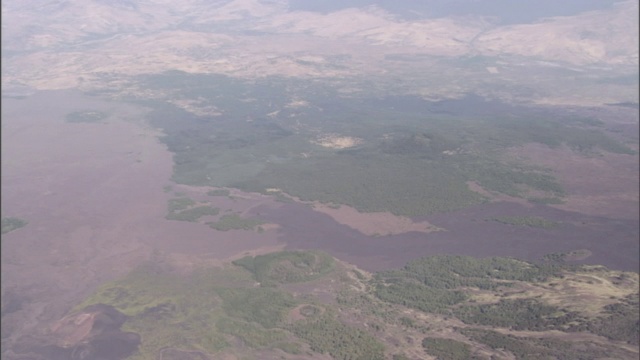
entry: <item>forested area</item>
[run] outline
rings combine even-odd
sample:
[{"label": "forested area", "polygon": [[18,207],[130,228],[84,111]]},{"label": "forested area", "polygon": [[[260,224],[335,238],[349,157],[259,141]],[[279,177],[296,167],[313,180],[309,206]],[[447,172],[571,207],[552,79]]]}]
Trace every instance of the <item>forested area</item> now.
[{"label": "forested area", "polygon": [[504,299],[495,304],[490,304],[474,306],[466,306],[457,308],[452,311],[456,317],[466,323],[478,325],[507,328],[515,330],[530,330],[534,331],[555,330],[565,330],[569,328],[572,323],[586,321],[578,313],[564,311],[557,307],[543,304],[533,299],[526,299],[506,300]]},{"label": "forested area", "polygon": [[512,284],[508,281],[542,281],[551,276],[559,275],[562,266],[558,264],[546,263],[536,265],[513,259],[505,258],[492,258],[480,259],[458,256],[439,256],[419,259],[409,262],[403,269],[380,272],[375,276],[375,294],[382,300],[430,312],[441,312],[447,309],[452,305],[465,301],[468,297],[462,288],[474,287],[485,290],[494,290],[500,287],[508,287]]},{"label": "forested area", "polygon": [[[237,188],[261,193],[272,187],[304,200],[349,205],[363,212],[389,211],[397,215],[416,216],[457,210],[481,203],[487,199],[468,188],[467,181],[473,181],[489,191],[527,199],[535,203],[562,203],[565,191],[549,170],[523,162],[505,161],[502,155],[510,148],[536,143],[555,148],[565,145],[581,156],[591,156],[604,152],[633,155],[634,150],[608,136],[603,130],[604,124],[595,119],[578,117],[567,114],[559,120],[547,118],[524,108],[511,107],[509,118],[497,113],[493,115],[446,114],[430,111],[438,104],[415,96],[389,96],[376,99],[366,92],[356,97],[345,97],[331,87],[317,83],[277,78],[248,82],[218,75],[197,76],[174,71],[158,75],[139,77],[141,86],[154,90],[176,89],[185,99],[196,97],[202,106],[214,107],[223,115],[214,117],[194,114],[161,100],[153,101],[154,110],[148,115],[152,124],[163,129],[167,136],[162,139],[175,155],[174,180],[182,184]],[[362,139],[355,145],[344,149],[319,146],[314,139],[326,133]],[[302,102],[299,108],[286,106],[293,98],[314,100]]]},{"label": "forested area", "polygon": [[611,354],[608,349],[591,342],[571,342],[550,338],[541,338],[519,337],[511,335],[507,335],[494,331],[468,328],[470,329],[462,329],[461,333],[467,336],[471,339],[487,345],[492,349],[508,351],[514,355],[516,359],[527,360],[553,359],[562,360],[572,360],[577,359],[592,360],[606,358],[610,357]]},{"label": "forested area", "polygon": [[[201,269],[189,275],[181,275],[170,270],[170,264],[158,261],[144,265],[123,279],[104,285],[74,311],[87,305],[101,303],[111,305],[129,317],[123,329],[141,334],[143,341],[133,359],[154,359],[159,349],[169,348],[203,351],[214,354],[230,351],[266,354],[282,357],[324,354],[340,360],[407,359],[429,355],[445,360],[486,359],[487,348],[499,357],[513,355],[516,359],[596,359],[605,357],[631,359],[634,353],[614,342],[594,341],[568,337],[572,333],[583,332],[634,345],[638,344],[638,275],[610,271],[600,267],[583,267],[563,265],[561,259],[534,264],[508,258],[477,258],[457,256],[433,256],[411,261],[401,268],[369,275],[348,267],[325,253],[317,251],[285,251],[241,258],[221,268]],[[549,296],[557,296],[555,286],[564,282],[566,292],[584,288],[570,286],[594,285],[606,281],[615,288],[621,298],[593,291],[583,298],[573,298],[586,304],[595,301],[607,305],[585,312],[573,303],[548,303]],[[540,336],[523,337],[519,331],[533,331]]]},{"label": "forested area", "polygon": [[384,360],[384,346],[368,333],[358,328],[349,327],[334,319],[329,314],[316,319],[304,320],[297,322],[291,327],[291,331],[299,337],[307,341],[312,350],[321,353],[327,353],[337,360]]},{"label": "forested area", "polygon": [[451,339],[427,337],[422,340],[422,345],[427,353],[441,360],[469,360],[471,356],[471,347],[465,343]]},{"label": "forested area", "polygon": [[307,252],[283,252],[254,256],[256,257],[248,256],[235,261],[233,263],[246,269],[251,272],[256,280],[263,286],[270,286],[283,283],[292,283],[312,280],[328,273],[333,269],[333,259],[325,253],[314,251]]}]

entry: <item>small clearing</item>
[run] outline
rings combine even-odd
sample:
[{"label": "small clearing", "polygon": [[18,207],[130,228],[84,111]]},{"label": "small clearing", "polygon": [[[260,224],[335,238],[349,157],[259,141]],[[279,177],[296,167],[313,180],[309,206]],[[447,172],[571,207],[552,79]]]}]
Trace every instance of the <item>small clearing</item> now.
[{"label": "small clearing", "polygon": [[325,147],[335,149],[343,149],[350,148],[363,143],[363,139],[353,137],[345,136],[341,136],[337,134],[326,134],[316,138],[312,143]]}]

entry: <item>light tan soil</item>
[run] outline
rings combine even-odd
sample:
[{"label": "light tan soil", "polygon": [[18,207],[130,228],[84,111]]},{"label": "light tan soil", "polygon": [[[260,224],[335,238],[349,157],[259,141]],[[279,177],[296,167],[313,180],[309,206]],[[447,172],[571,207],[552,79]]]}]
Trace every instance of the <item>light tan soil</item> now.
[{"label": "light tan soil", "polygon": [[337,222],[341,224],[346,225],[367,235],[373,236],[399,234],[409,232],[421,232],[426,233],[444,230],[425,221],[415,222],[410,218],[399,216],[386,212],[362,213],[351,207],[342,205],[338,208],[319,203],[314,203],[315,210],[330,216]]}]

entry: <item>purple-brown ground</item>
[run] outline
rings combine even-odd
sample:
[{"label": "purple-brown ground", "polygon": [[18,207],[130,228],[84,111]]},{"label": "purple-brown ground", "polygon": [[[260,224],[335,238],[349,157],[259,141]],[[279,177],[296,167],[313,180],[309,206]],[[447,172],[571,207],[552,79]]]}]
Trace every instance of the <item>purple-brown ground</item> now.
[{"label": "purple-brown ground", "polygon": [[[251,231],[214,231],[205,224],[165,220],[167,200],[175,195],[162,189],[171,184],[172,156],[157,138],[157,132],[143,124],[144,108],[105,101],[69,92],[42,92],[25,99],[2,99],[2,215],[23,218],[29,222],[27,226],[2,236],[2,296],[18,299],[17,309],[3,317],[3,329],[14,335],[4,342],[60,319],[66,312],[103,282],[124,274],[141,262],[159,254],[175,259],[186,267],[200,261],[216,261],[276,249],[320,249],[370,271],[401,266],[409,260],[428,255],[449,254],[480,256],[508,256],[536,260],[549,253],[586,249],[593,254],[582,262],[605,265],[617,269],[638,271],[638,187],[638,155],[613,155],[592,159],[577,158],[565,150],[551,150],[540,146],[526,147],[512,154],[553,168],[570,193],[566,205],[555,207],[498,201],[455,212],[419,218],[445,231],[418,231],[372,237],[357,230],[362,224],[349,227],[349,218],[335,219],[304,204],[283,204],[266,195],[237,193],[235,199],[206,196],[207,189],[173,185],[173,189],[199,201],[207,200],[224,211],[230,209],[277,224],[262,233]],[[556,228],[544,229],[505,225],[488,219],[503,216],[541,216],[561,223]],[[111,115],[104,123],[66,123],[64,115],[77,110],[102,110]],[[631,119],[626,123],[618,121],[615,126],[637,127]]]}]

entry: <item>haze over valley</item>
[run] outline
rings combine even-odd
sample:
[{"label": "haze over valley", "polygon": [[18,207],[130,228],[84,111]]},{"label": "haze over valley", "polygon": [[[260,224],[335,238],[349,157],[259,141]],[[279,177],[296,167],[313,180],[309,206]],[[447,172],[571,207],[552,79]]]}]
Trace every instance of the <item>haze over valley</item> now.
[{"label": "haze over valley", "polygon": [[12,0],[2,2],[2,359],[594,359],[638,357],[638,278],[640,247],[639,168],[638,3],[634,1],[489,1],[424,1],[190,0],[186,1]]}]

